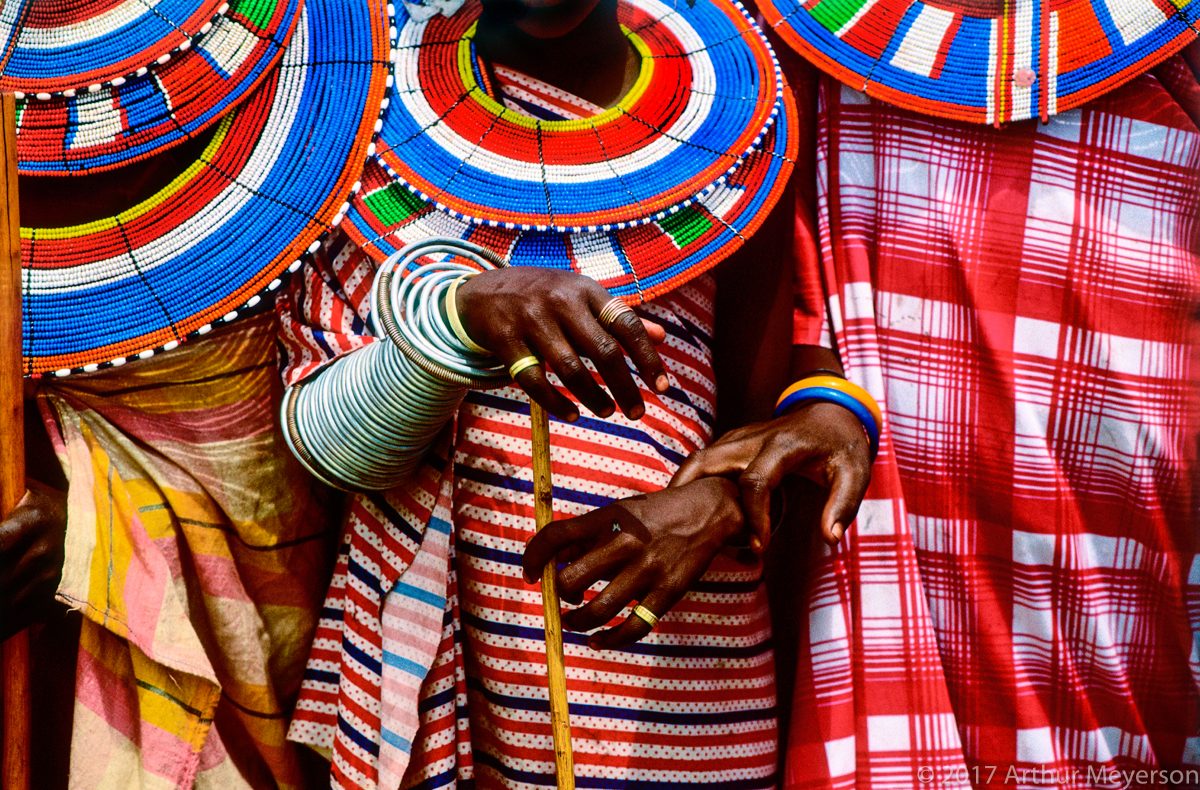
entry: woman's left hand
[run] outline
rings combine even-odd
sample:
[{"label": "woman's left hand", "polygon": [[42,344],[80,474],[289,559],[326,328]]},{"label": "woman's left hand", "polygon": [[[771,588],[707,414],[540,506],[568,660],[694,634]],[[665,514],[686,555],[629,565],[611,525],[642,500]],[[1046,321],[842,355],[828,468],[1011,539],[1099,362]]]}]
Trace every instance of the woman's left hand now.
[{"label": "woman's left hand", "polygon": [[[564,613],[563,626],[572,631],[590,631],[608,622],[634,600],[662,618],[707,570],[713,558],[729,540],[741,532],[744,524],[735,483],[713,476],[689,484],[615,502],[578,517],[552,522],[528,542],[523,559],[524,574],[530,582],[538,580],[550,561],[569,561],[555,573],[560,597],[570,603],[581,603],[585,591],[599,580],[612,579],[588,604]],[[621,624],[594,634],[588,644],[596,650],[624,647],[641,639],[652,630],[650,624],[632,613]]]},{"label": "woman's left hand", "polygon": [[736,477],[751,536],[750,547],[758,553],[765,552],[770,536],[770,499],[773,492],[789,474],[807,478],[827,491],[820,522],[822,535],[827,544],[835,545],[855,518],[870,481],[872,461],[867,437],[861,423],[851,412],[839,405],[818,402],[809,404],[769,421],[749,425],[729,432],[714,444],[693,454],[680,466],[671,482],[671,487],[691,485],[695,480],[715,475]]}]

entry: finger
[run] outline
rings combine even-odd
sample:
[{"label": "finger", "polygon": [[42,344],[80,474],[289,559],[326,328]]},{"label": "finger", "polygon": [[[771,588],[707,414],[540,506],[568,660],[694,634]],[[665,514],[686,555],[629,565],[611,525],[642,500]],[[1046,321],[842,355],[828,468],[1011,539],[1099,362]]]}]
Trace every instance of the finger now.
[{"label": "finger", "polygon": [[[623,346],[645,382],[654,390],[661,393],[666,391],[670,386],[664,365],[654,346],[642,320],[634,311],[625,311],[603,328]],[[597,300],[593,302],[593,309],[597,315],[611,298],[601,287],[596,294]]]},{"label": "finger", "polygon": [[742,507],[751,531],[750,545],[752,550],[760,553],[765,547],[771,535],[770,508],[771,494],[781,482],[789,466],[790,452],[777,442],[768,442],[740,476],[738,482]]},{"label": "finger", "polygon": [[631,419],[640,419],[645,410],[641,393],[626,362],[622,346],[589,315],[574,317],[567,325],[573,341],[578,345],[586,356],[591,359],[625,415]]},{"label": "finger", "polygon": [[607,541],[568,565],[559,569],[557,573],[558,590],[561,598],[569,603],[578,604],[582,601],[584,592],[598,581],[615,577],[616,573],[636,554],[641,543],[634,538],[617,536]]},{"label": "finger", "polygon": [[586,632],[602,626],[613,618],[635,598],[639,597],[652,586],[653,582],[648,569],[639,563],[624,570],[586,605],[563,614],[563,625],[570,630],[578,632]]},{"label": "finger", "polygon": [[823,537],[829,546],[837,544],[855,518],[870,481],[870,465],[868,461],[858,461],[843,457],[833,463],[830,473],[830,490],[822,513],[821,526]]},{"label": "finger", "polygon": [[522,565],[525,579],[531,583],[540,579],[545,567],[562,552],[578,545],[585,547],[594,541],[599,528],[609,521],[604,512],[605,507],[580,516],[550,523],[536,533],[527,543],[522,559]]},{"label": "finger", "polygon": [[[637,615],[631,612],[629,616],[617,626],[598,632],[589,639],[589,646],[596,650],[617,649],[629,646],[642,639],[650,633],[654,627]],[[671,583],[653,589],[640,600],[639,604],[648,609],[661,619],[681,600],[686,591],[686,585]]]},{"label": "finger", "polygon": [[[602,419],[611,415],[615,409],[613,402],[596,381],[593,375],[557,326],[550,325],[542,328],[537,336],[530,338],[541,358],[546,361],[577,400]],[[590,350],[586,344],[581,344],[584,353],[591,357]]]},{"label": "finger", "polygon": [[666,332],[662,325],[641,317],[642,326],[652,343],[658,345],[664,342],[666,338]]},{"label": "finger", "polygon": [[[531,399],[537,402],[549,413],[568,422],[573,422],[578,419],[579,413],[575,406],[550,383],[541,364],[526,368],[519,372],[515,380]],[[532,354],[523,343],[505,340],[500,342],[496,352],[497,356],[510,366],[514,363]]]}]

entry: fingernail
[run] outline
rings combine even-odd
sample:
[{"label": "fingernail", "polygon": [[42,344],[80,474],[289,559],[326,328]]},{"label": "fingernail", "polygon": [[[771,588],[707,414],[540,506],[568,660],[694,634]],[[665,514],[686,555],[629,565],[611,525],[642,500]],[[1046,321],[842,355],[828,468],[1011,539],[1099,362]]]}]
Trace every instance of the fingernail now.
[{"label": "fingernail", "polygon": [[637,420],[641,418],[644,415],[645,411],[644,407],[640,406],[634,406],[630,411],[628,415],[630,419]]},{"label": "fingernail", "polygon": [[593,650],[600,650],[600,644],[598,640],[594,638],[590,638],[587,643],[589,648]]},{"label": "fingernail", "polygon": [[832,528],[832,532],[835,541],[840,541],[843,536],[845,530],[844,526],[840,523],[835,523]]},{"label": "fingernail", "polygon": [[656,380],[655,385],[658,392],[666,392],[669,388],[670,385],[669,380],[666,375],[660,375]]},{"label": "fingernail", "polygon": [[566,419],[568,423],[572,423],[576,422],[579,418],[579,414],[576,412],[568,414]]}]

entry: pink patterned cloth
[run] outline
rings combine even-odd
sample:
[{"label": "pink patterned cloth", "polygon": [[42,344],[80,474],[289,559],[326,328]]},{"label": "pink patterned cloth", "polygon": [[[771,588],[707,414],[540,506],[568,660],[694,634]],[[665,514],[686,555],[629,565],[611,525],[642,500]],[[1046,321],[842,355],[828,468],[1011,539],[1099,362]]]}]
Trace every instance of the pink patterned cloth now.
[{"label": "pink patterned cloth", "polygon": [[1197,480],[1200,266],[1200,88],[1179,58],[1077,112],[1000,129],[951,123],[896,109],[826,80],[818,122],[819,258],[801,265],[801,296],[819,281],[824,302],[798,310],[797,338],[831,337],[851,379],[866,387],[885,408],[884,442],[857,524],[837,550],[816,553],[806,583],[808,636],[801,649],[786,768],[787,787],[1124,787],[1200,785],[1200,560],[1198,556]]}]

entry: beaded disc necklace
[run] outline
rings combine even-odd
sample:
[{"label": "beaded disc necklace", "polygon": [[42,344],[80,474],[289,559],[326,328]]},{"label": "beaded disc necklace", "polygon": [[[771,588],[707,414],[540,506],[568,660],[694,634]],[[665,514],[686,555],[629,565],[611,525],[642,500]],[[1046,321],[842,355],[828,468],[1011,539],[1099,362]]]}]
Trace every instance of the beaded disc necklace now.
[{"label": "beaded disc necklace", "polygon": [[380,139],[381,162],[421,199],[450,214],[473,223],[517,229],[578,232],[616,229],[656,221],[712,192],[758,148],[778,115],[783,84],[777,63],[761,32],[740,5],[726,0],[626,0],[618,4],[618,19],[642,63],[633,88],[613,107],[594,117],[557,121],[534,119],[506,109],[480,85],[472,43],[480,5],[472,1],[450,16],[437,15],[422,21],[401,15],[393,92]]},{"label": "beaded disc necklace", "polygon": [[[714,181],[694,170],[658,169],[652,160],[654,150],[697,148],[695,138],[651,136],[629,141],[621,153],[630,161],[647,161],[635,183],[643,194],[660,194],[660,202],[633,199],[622,186],[606,202],[597,212],[614,221],[587,226],[533,226],[525,216],[509,222],[511,180],[502,175],[493,184],[496,207],[466,215],[457,188],[477,188],[481,181],[453,179],[435,202],[423,195],[407,179],[425,160],[397,160],[396,149],[385,146],[390,126],[395,129],[396,91],[385,115],[380,154],[366,166],[361,191],[352,198],[345,227],[348,236],[379,264],[407,245],[429,237],[466,239],[496,253],[511,264],[569,269],[588,276],[632,303],[651,299],[709,270],[743,244],[774,207],[796,156],[796,110],[790,91],[780,82],[760,85],[770,93],[762,108],[742,107],[743,133],[731,127],[721,132],[734,145],[751,138],[750,148],[726,158],[720,149],[700,149]],[[739,54],[741,60],[771,65],[757,72],[778,78],[771,49],[738,9],[723,0],[702,0],[670,10],[638,1],[642,11],[634,13],[628,3],[619,8],[624,20],[641,19],[640,41],[665,37],[646,14],[649,7],[672,18],[677,30],[691,24],[692,15],[744,19],[744,35],[709,44],[691,37],[692,46],[720,49],[732,43],[755,52]],[[644,43],[641,79],[614,109],[588,119],[561,121],[536,120],[507,109],[493,95],[474,96],[484,72],[469,58],[477,78],[469,98],[522,130],[553,128],[559,133],[584,134],[595,143],[599,128],[618,120],[619,108],[640,106],[640,96],[658,88],[648,76]],[[629,179],[582,159],[557,161],[562,172],[578,175],[580,186],[592,190],[630,184]],[[675,83],[674,97],[701,95],[695,84]],[[744,134],[764,119],[768,130],[760,136]],[[704,128],[703,115],[696,115],[690,128]],[[754,83],[747,82],[743,96],[755,97]],[[427,74],[428,83],[438,82],[437,74]],[[627,21],[625,34],[635,38]],[[671,61],[686,62],[682,54]],[[690,188],[675,188],[688,181]]]},{"label": "beaded disc necklace", "polygon": [[27,375],[65,374],[122,364],[134,357],[146,357],[235,318],[262,302],[261,292],[277,289],[283,272],[300,267],[298,256],[317,247],[322,237],[342,219],[378,127],[388,81],[389,27],[384,0],[308,0],[281,61],[242,106],[221,118],[203,155],[156,195],[115,216],[68,228],[22,228],[25,363]]},{"label": "beaded disc necklace", "polygon": [[0,9],[0,91],[49,95],[86,90],[90,86],[102,86],[127,77],[187,50],[198,36],[204,33],[227,12],[226,0],[7,0]]},{"label": "beaded disc necklace", "polygon": [[893,104],[927,114],[980,123],[997,124],[1039,117],[1044,121],[1062,111],[1075,108],[1141,74],[1182,49],[1200,34],[1200,0],[933,0],[765,0],[758,7],[771,26],[804,57],[850,87]]},{"label": "beaded disc necklace", "polygon": [[231,0],[224,12],[188,42],[186,50],[139,69],[135,74],[70,94],[26,93],[19,106],[18,149],[21,173],[47,175],[98,172],[140,160],[199,135],[248,96],[277,63],[300,15],[300,0]]}]

